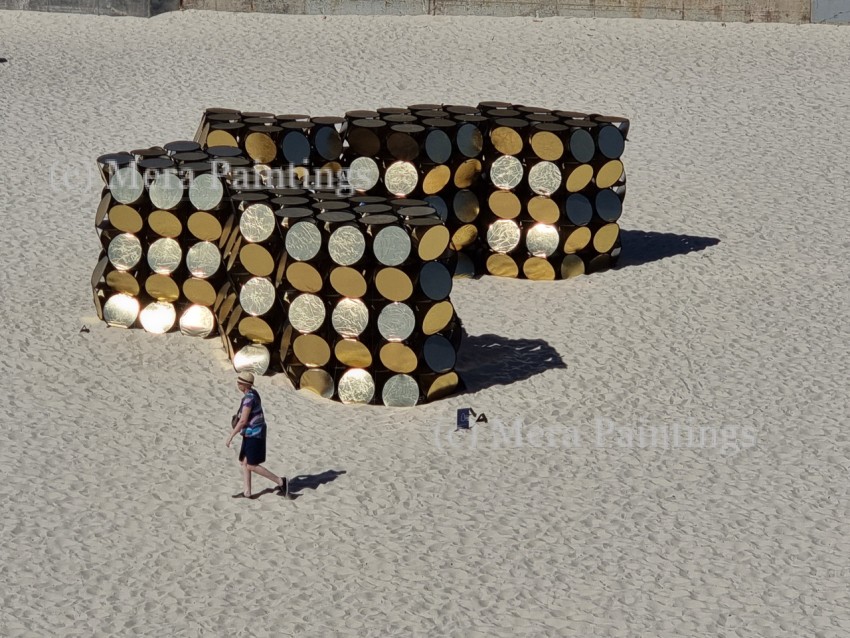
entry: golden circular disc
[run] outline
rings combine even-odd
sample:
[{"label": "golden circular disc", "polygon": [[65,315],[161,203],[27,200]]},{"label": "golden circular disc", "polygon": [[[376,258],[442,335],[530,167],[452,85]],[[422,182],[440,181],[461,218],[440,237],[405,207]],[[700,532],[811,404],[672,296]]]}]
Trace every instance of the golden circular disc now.
[{"label": "golden circular disc", "polygon": [[422,332],[427,335],[435,334],[445,328],[454,316],[454,308],[450,301],[445,300],[437,303],[429,308],[422,321]]},{"label": "golden circular disc", "polygon": [[329,172],[336,175],[342,171],[342,166],[340,162],[336,161],[330,161],[326,163],[321,167],[321,171]]},{"label": "golden circular disc", "polygon": [[490,134],[490,139],[495,149],[500,153],[506,155],[517,155],[522,151],[523,145],[523,141],[521,136],[515,129],[508,127],[496,127]]},{"label": "golden circular disc", "polygon": [[539,257],[531,257],[523,263],[523,272],[528,280],[555,280],[555,269],[546,259]]},{"label": "golden circular disc", "polygon": [[365,344],[354,339],[344,339],[337,342],[334,348],[334,354],[337,360],[344,365],[351,367],[367,368],[372,365],[372,356]]},{"label": "golden circular disc", "polygon": [[106,275],[106,283],[112,290],[134,296],[138,295],[140,288],[139,284],[135,277],[130,272],[115,270]]},{"label": "golden circular disc", "polygon": [[407,274],[396,268],[388,267],[380,270],[375,277],[375,284],[379,293],[385,298],[391,301],[403,301],[409,298],[413,292],[413,283]]},{"label": "golden circular disc", "polygon": [[607,253],[613,248],[619,235],[619,226],[615,223],[609,223],[599,228],[596,232],[593,238],[593,248],[599,253]]},{"label": "golden circular disc", "polygon": [[205,306],[212,306],[216,300],[216,293],[215,289],[209,281],[203,279],[191,278],[185,281],[182,286],[184,296],[190,301],[195,304]]},{"label": "golden circular disc", "polygon": [[122,232],[136,234],[143,228],[143,220],[140,214],[134,209],[127,205],[119,204],[109,209],[108,216],[111,225]]},{"label": "golden circular disc", "polygon": [[418,256],[424,261],[430,261],[439,258],[445,251],[449,244],[450,238],[449,229],[441,225],[428,227],[419,239],[418,246]]},{"label": "golden circular disc", "polygon": [[476,182],[482,170],[481,162],[475,159],[470,159],[465,161],[460,165],[455,173],[454,180],[455,186],[459,188],[468,188]]},{"label": "golden circular disc", "polygon": [[516,278],[519,273],[519,269],[515,261],[510,256],[503,254],[493,254],[488,257],[486,264],[487,271],[491,274],[496,276]]},{"label": "golden circular disc", "polygon": [[457,250],[461,249],[473,243],[478,235],[478,230],[475,224],[465,224],[457,229],[451,237],[451,245]]},{"label": "golden circular disc", "polygon": [[214,130],[208,134],[206,142],[207,147],[223,146],[238,147],[238,143],[235,137],[230,133],[224,130]]},{"label": "golden circular disc", "polygon": [[438,377],[432,382],[426,393],[427,401],[435,400],[451,394],[456,390],[459,383],[459,378],[456,372],[449,372]]},{"label": "golden circular disc", "polygon": [[564,246],[564,252],[567,254],[574,254],[587,247],[591,240],[592,234],[589,228],[585,227],[576,227],[566,238]]},{"label": "golden circular disc", "polygon": [[418,360],[414,351],[409,347],[401,343],[393,342],[395,343],[388,343],[381,347],[379,355],[382,364],[388,369],[394,372],[405,373],[413,372],[418,366]]},{"label": "golden circular disc", "polygon": [[329,344],[320,336],[313,334],[304,334],[297,336],[293,343],[293,351],[300,362],[309,367],[319,367],[324,366],[330,361],[331,351]]},{"label": "golden circular disc", "polygon": [[327,371],[317,368],[313,368],[305,371],[301,376],[299,382],[299,389],[308,390],[313,392],[326,399],[332,398],[334,393],[334,386],[333,379]]},{"label": "golden circular disc", "polygon": [[585,265],[583,260],[578,255],[566,255],[563,260],[561,266],[561,278],[566,279],[579,276],[585,274]]},{"label": "golden circular disc", "polygon": [[149,215],[148,220],[148,225],[153,232],[161,237],[173,238],[179,236],[182,231],[182,225],[179,219],[173,213],[162,210],[156,210]]},{"label": "golden circular disc", "polygon": [[604,164],[599,170],[596,176],[596,186],[599,188],[607,188],[614,185],[620,178],[623,173],[623,163],[619,160],[613,160]]},{"label": "golden circular disc", "polygon": [[179,298],[180,294],[180,290],[178,285],[170,276],[162,274],[152,274],[145,280],[145,290],[152,298],[158,301],[173,302]]},{"label": "golden circular disc", "polygon": [[593,177],[593,168],[588,164],[583,164],[575,168],[568,176],[566,180],[566,190],[571,193],[578,192],[582,190],[589,185]]},{"label": "golden circular disc", "polygon": [[321,290],[323,285],[322,276],[316,268],[307,262],[294,262],[286,269],[286,278],[294,288],[302,292],[316,293]]},{"label": "golden circular disc", "polygon": [[241,335],[253,343],[260,344],[270,344],[274,342],[274,333],[272,327],[264,320],[258,317],[247,316],[241,319],[238,325],[238,330]]},{"label": "golden circular disc", "polygon": [[534,134],[531,138],[531,146],[534,152],[540,159],[550,161],[557,161],[562,157],[565,149],[562,140],[555,134],[549,131],[542,131]]},{"label": "golden circular disc", "polygon": [[448,166],[442,165],[433,168],[427,172],[423,180],[423,192],[428,195],[432,195],[441,192],[449,182],[451,178],[451,171]]},{"label": "golden circular disc", "polygon": [[501,190],[492,192],[488,199],[488,203],[491,211],[497,216],[503,219],[515,219],[520,213],[522,208],[520,199],[513,192]]},{"label": "golden circular disc", "polygon": [[560,218],[560,210],[558,204],[551,198],[544,196],[535,196],[529,200],[527,205],[529,214],[535,221],[546,224],[554,224],[558,222]]},{"label": "golden circular disc", "polygon": [[200,211],[192,214],[187,221],[187,226],[189,231],[193,236],[202,241],[217,241],[221,236],[223,231],[222,226],[218,219],[214,216],[206,212]]},{"label": "golden circular disc", "polygon": [[277,148],[275,142],[267,134],[259,132],[252,132],[245,139],[245,149],[250,158],[257,162],[265,164],[274,160],[277,154]]},{"label": "golden circular disc", "polygon": [[365,296],[367,289],[367,282],[360,272],[350,267],[337,267],[332,270],[330,274],[330,283],[334,290],[341,295],[351,298],[359,298]]},{"label": "golden circular disc", "polygon": [[270,276],[274,269],[275,264],[274,259],[269,251],[261,245],[248,243],[243,246],[239,252],[239,258],[241,263],[249,273],[255,276],[265,277]]}]

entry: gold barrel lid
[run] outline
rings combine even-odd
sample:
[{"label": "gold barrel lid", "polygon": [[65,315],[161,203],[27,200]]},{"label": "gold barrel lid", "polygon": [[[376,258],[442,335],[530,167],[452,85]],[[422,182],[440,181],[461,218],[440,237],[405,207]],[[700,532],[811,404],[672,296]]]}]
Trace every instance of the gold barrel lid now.
[{"label": "gold barrel lid", "polygon": [[180,296],[180,290],[178,284],[169,275],[159,274],[152,274],[145,280],[145,289],[149,296],[158,301],[174,302],[178,300]]},{"label": "gold barrel lid", "polygon": [[423,179],[423,192],[427,195],[431,195],[439,193],[447,186],[451,179],[451,171],[449,167],[445,165],[439,165],[428,170]]},{"label": "gold barrel lid", "polygon": [[380,348],[379,357],[382,364],[388,369],[394,372],[401,373],[409,373],[414,371],[418,366],[418,359],[415,352],[409,347],[401,343],[396,342],[392,342],[384,345]]},{"label": "gold barrel lid", "polygon": [[430,261],[439,258],[445,251],[448,248],[451,237],[448,228],[442,225],[437,226],[423,227],[418,227],[413,231],[418,243],[417,249],[418,257],[424,261]]},{"label": "gold barrel lid", "polygon": [[375,277],[375,284],[378,291],[383,297],[391,301],[403,301],[409,298],[413,292],[413,285],[408,275],[402,271],[396,268],[389,267],[379,270]]},{"label": "gold barrel lid", "polygon": [[581,227],[577,227],[570,231],[566,238],[564,245],[564,252],[567,254],[574,254],[582,250],[587,247],[591,240],[592,234],[589,228],[582,226]]},{"label": "gold barrel lid", "polygon": [[375,386],[374,381],[370,373],[364,369],[354,368],[345,372],[340,379],[338,385],[338,394],[339,398],[343,403],[350,404],[368,404],[374,398]]},{"label": "gold barrel lid", "polygon": [[523,264],[523,274],[530,280],[554,280],[556,277],[555,269],[546,258],[539,257],[529,257]]},{"label": "gold barrel lid", "polygon": [[488,199],[488,204],[492,212],[497,216],[503,219],[514,219],[520,214],[522,206],[520,200],[517,195],[509,191],[498,190],[491,193]]},{"label": "gold barrel lid", "polygon": [[456,169],[454,177],[454,185],[459,188],[464,189],[469,188],[477,182],[482,171],[482,165],[480,161],[476,159],[470,159],[465,161]]},{"label": "gold barrel lid", "polygon": [[239,259],[243,267],[251,274],[255,276],[268,277],[273,273],[275,266],[274,258],[268,250],[263,246],[257,244],[247,243],[239,251]]},{"label": "gold barrel lid", "polygon": [[472,244],[478,236],[478,230],[475,224],[469,223],[471,224],[465,224],[456,229],[451,238],[451,244],[457,251]]},{"label": "gold barrel lid", "polygon": [[210,308],[200,305],[192,305],[183,312],[179,321],[179,327],[182,335],[204,338],[210,335],[215,327],[215,318]]},{"label": "gold barrel lid", "polygon": [[334,308],[332,313],[331,320],[333,327],[339,335],[345,338],[355,338],[361,335],[366,328],[369,322],[369,312],[365,303],[358,299],[345,298],[339,301]]},{"label": "gold barrel lid", "polygon": [[274,160],[277,154],[277,148],[273,139],[267,134],[260,132],[251,132],[245,139],[245,149],[249,157],[256,162],[265,164]]},{"label": "gold barrel lid", "polygon": [[566,190],[571,193],[575,193],[581,191],[589,185],[593,177],[593,169],[591,165],[586,164],[575,166],[568,174],[566,181]]},{"label": "gold barrel lid", "polygon": [[523,140],[520,134],[513,128],[505,126],[501,126],[493,129],[490,134],[490,139],[493,146],[498,152],[504,155],[517,155],[523,150]]},{"label": "gold barrel lid", "polygon": [[332,270],[330,274],[330,283],[334,290],[341,295],[348,297],[355,298],[361,297],[365,295],[367,290],[367,281],[359,271],[349,267],[337,267]]},{"label": "gold barrel lid", "polygon": [[405,374],[396,374],[389,378],[385,383],[382,389],[382,400],[385,406],[392,407],[411,407],[417,405],[419,398],[419,387],[416,381],[412,376]]},{"label": "gold barrel lid", "polygon": [[321,273],[313,266],[306,262],[294,262],[286,268],[286,279],[292,287],[301,292],[314,293],[320,292],[323,286],[323,279]]},{"label": "gold barrel lid", "polygon": [[434,334],[444,329],[450,322],[454,315],[454,309],[451,301],[445,300],[433,304],[427,311],[422,321],[422,332],[427,335]]},{"label": "gold barrel lid", "polygon": [[174,238],[179,236],[182,232],[182,225],[179,219],[175,215],[168,211],[156,210],[148,216],[148,224],[152,231],[161,237],[165,237]]},{"label": "gold barrel lid", "polygon": [[507,255],[503,254],[492,254],[487,258],[486,265],[487,271],[491,274],[497,276],[514,278],[518,276],[519,269],[514,259]]},{"label": "gold barrel lid", "polygon": [[139,320],[145,331],[154,334],[163,334],[172,329],[176,321],[176,311],[172,303],[166,302],[154,302],[147,305],[141,312],[139,316]]},{"label": "gold barrel lid", "polygon": [[334,349],[334,354],[337,360],[344,365],[354,367],[367,368],[372,365],[372,356],[368,348],[364,343],[354,339],[342,339],[335,344]]},{"label": "gold barrel lid", "polygon": [[189,278],[182,285],[183,294],[188,300],[194,304],[206,306],[211,306],[215,303],[217,295],[215,288],[206,280],[194,278]]},{"label": "gold barrel lid", "polygon": [[309,367],[319,367],[324,366],[330,361],[331,353],[330,345],[320,336],[313,334],[299,334],[293,342],[293,351],[297,359],[303,364]]},{"label": "gold barrel lid", "polygon": [[274,330],[268,322],[258,317],[249,316],[241,318],[238,324],[238,333],[253,343],[264,344],[270,344],[274,342]]},{"label": "gold barrel lid", "polygon": [[196,238],[202,241],[216,241],[220,239],[223,231],[222,225],[216,217],[204,211],[199,211],[192,214],[187,221],[187,226],[190,233]]},{"label": "gold barrel lid", "polygon": [[619,160],[612,160],[602,165],[596,175],[596,186],[599,188],[607,188],[612,186],[619,181],[624,172],[623,163]]},{"label": "gold barrel lid", "polygon": [[560,218],[560,210],[557,202],[549,197],[541,196],[535,196],[529,200],[527,206],[529,214],[535,221],[546,224],[554,224],[558,222]]},{"label": "gold barrel lid", "polygon": [[541,159],[554,162],[560,159],[563,155],[565,149],[562,141],[555,133],[548,131],[541,131],[532,135],[530,142],[533,151]]},{"label": "gold barrel lid", "polygon": [[441,375],[432,381],[426,392],[426,397],[428,401],[436,400],[449,395],[456,391],[459,383],[459,378],[456,372],[449,372],[449,373]]},{"label": "gold barrel lid", "polygon": [[143,219],[137,210],[126,205],[120,204],[109,209],[108,214],[109,221],[113,227],[123,232],[134,234],[142,230],[143,226]]},{"label": "gold barrel lid", "polygon": [[599,253],[607,253],[613,248],[619,236],[619,226],[615,223],[610,223],[598,228],[593,237],[593,248]]},{"label": "gold barrel lid", "polygon": [[105,279],[108,287],[115,291],[125,293],[134,296],[138,295],[140,288],[139,283],[133,274],[127,271],[113,270],[107,274]]},{"label": "gold barrel lid", "polygon": [[335,390],[333,379],[327,371],[319,368],[312,368],[303,372],[299,380],[299,389],[313,392],[326,399],[332,399]]}]

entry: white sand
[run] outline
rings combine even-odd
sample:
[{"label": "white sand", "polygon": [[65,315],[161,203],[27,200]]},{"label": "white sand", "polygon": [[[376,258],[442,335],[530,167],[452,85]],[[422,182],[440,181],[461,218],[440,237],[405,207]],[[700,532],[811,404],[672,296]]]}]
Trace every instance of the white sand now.
[{"label": "white sand", "polygon": [[[0,133],[0,306],[3,445],[0,449],[0,636],[638,636],[845,637],[850,634],[848,326],[850,228],[847,153],[850,142],[850,31],[841,27],[551,19],[328,18],[186,12],[144,20],[0,11]],[[251,502],[231,500],[241,483],[224,435],[238,397],[220,343],[106,328],[95,320],[87,283],[99,249],[93,222],[99,187],[92,164],[97,154],[190,137],[205,106],[322,114],[419,102],[476,103],[482,98],[630,116],[634,125],[625,157],[629,179],[624,228],[719,239],[704,251],[647,261],[659,243],[625,245],[626,262],[646,262],[578,280],[548,284],[491,279],[458,282],[453,298],[471,336],[461,360],[475,393],[408,410],[346,407],[293,392],[282,376],[260,382],[271,423],[269,468],[294,476],[345,470],[342,476],[289,502],[270,495]],[[728,446],[626,447],[639,422],[671,436],[676,423],[734,437]],[[473,450],[470,436],[450,438],[455,409],[468,404],[489,414]],[[520,418],[524,426],[521,448],[499,438]],[[596,441],[596,417],[617,423]]]}]

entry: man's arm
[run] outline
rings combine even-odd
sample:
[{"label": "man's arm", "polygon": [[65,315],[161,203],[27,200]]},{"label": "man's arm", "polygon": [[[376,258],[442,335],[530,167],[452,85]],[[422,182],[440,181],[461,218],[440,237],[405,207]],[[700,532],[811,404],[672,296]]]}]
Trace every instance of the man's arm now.
[{"label": "man's arm", "polygon": [[241,410],[239,417],[233,429],[229,435],[226,442],[226,446],[230,447],[232,441],[235,436],[243,431],[247,425],[251,411],[251,406],[244,406]]}]

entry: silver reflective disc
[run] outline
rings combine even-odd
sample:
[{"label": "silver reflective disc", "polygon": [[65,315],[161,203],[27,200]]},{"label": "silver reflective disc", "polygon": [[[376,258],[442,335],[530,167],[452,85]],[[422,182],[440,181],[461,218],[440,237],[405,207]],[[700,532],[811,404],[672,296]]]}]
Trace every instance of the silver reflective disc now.
[{"label": "silver reflective disc", "polygon": [[346,225],[338,228],[332,233],[328,241],[328,251],[331,258],[336,264],[343,266],[349,266],[359,261],[362,257],[365,251],[365,239],[361,231],[355,226]]},{"label": "silver reflective disc", "polygon": [[419,388],[417,382],[412,376],[405,374],[396,374],[387,380],[382,390],[382,399],[385,406],[394,407],[410,407],[416,405],[419,399]]},{"label": "silver reflective disc", "polygon": [[219,177],[209,174],[201,174],[193,179],[189,187],[189,197],[192,204],[197,210],[208,211],[216,208],[221,201],[224,194],[224,189],[221,181]]},{"label": "silver reflective disc", "polygon": [[268,348],[263,345],[257,344],[252,344],[244,347],[234,354],[233,365],[237,372],[250,371],[257,375],[263,375],[268,369],[271,357]]},{"label": "silver reflective disc", "polygon": [[137,201],[142,195],[144,191],[144,178],[134,167],[130,166],[119,169],[112,175],[109,181],[109,189],[114,199],[123,204],[131,204]]},{"label": "silver reflective disc", "polygon": [[491,224],[487,232],[487,241],[492,250],[499,253],[507,253],[513,250],[518,244],[520,240],[520,228],[513,220],[499,220]]},{"label": "silver reflective disc", "polygon": [[168,302],[155,302],[150,304],[141,311],[139,318],[143,328],[148,332],[154,334],[162,334],[167,332],[173,327],[176,320],[176,312],[173,304]]},{"label": "silver reflective disc", "polygon": [[333,327],[339,335],[345,338],[354,338],[359,336],[367,328],[369,317],[368,307],[360,299],[351,299],[347,298],[340,301],[333,310],[331,319]]},{"label": "silver reflective disc", "polygon": [[556,251],[559,245],[559,233],[555,226],[543,224],[536,224],[527,232],[526,243],[527,250],[532,256],[541,257],[549,257]]},{"label": "silver reflective disc", "polygon": [[259,316],[264,314],[272,308],[275,298],[275,289],[272,283],[268,278],[262,277],[254,277],[246,282],[242,287],[239,296],[240,305],[247,314],[254,316]]},{"label": "silver reflective disc", "polygon": [[409,194],[414,191],[418,183],[419,176],[415,166],[411,162],[400,161],[394,163],[388,167],[384,178],[386,189],[391,193],[397,196],[404,196]]},{"label": "silver reflective disc", "polygon": [[561,172],[555,164],[547,161],[543,161],[536,164],[530,169],[528,177],[528,182],[531,189],[535,194],[547,196],[557,191],[561,184],[562,178]]},{"label": "silver reflective disc", "polygon": [[256,243],[264,241],[269,238],[274,231],[276,224],[276,219],[272,208],[265,204],[259,203],[249,206],[242,214],[239,224],[241,233],[247,241]]},{"label": "silver reflective disc", "polygon": [[342,402],[347,404],[358,403],[369,403],[374,396],[375,386],[373,378],[366,370],[358,368],[353,368],[344,373],[339,381],[338,388],[338,394],[339,398]]},{"label": "silver reflective disc", "polygon": [[107,252],[110,263],[118,270],[126,271],[135,267],[141,259],[143,251],[140,240],[134,235],[128,233],[124,233],[115,237],[110,241]]},{"label": "silver reflective disc", "polygon": [[521,183],[523,175],[523,168],[520,160],[513,156],[503,155],[494,161],[490,170],[490,177],[492,182],[497,188],[511,190]]},{"label": "silver reflective disc", "polygon": [[198,305],[192,305],[184,311],[180,319],[179,324],[180,330],[183,335],[204,338],[208,336],[214,328],[215,324],[214,316],[210,308]]},{"label": "silver reflective disc", "polygon": [[149,188],[149,196],[151,201],[155,208],[163,210],[169,210],[175,208],[182,200],[184,193],[183,183],[179,176],[172,172],[165,172],[156,176]]},{"label": "silver reflective disc", "polygon": [[138,317],[140,306],[139,301],[134,297],[123,293],[113,295],[108,299],[103,308],[103,318],[106,323],[111,326],[128,328],[132,326]]},{"label": "silver reflective disc", "polygon": [[411,240],[408,232],[402,228],[397,226],[387,226],[377,233],[373,242],[373,251],[377,260],[382,264],[388,266],[396,266],[402,264],[409,257],[411,250]]},{"label": "silver reflective disc", "polygon": [[394,302],[384,307],[379,314],[377,321],[378,330],[382,337],[388,341],[403,341],[411,335],[415,326],[416,319],[413,310],[406,304],[399,302]]},{"label": "silver reflective disc", "polygon": [[314,258],[319,251],[322,243],[322,238],[321,233],[316,224],[306,221],[302,221],[294,224],[287,232],[285,242],[285,247],[289,256],[299,261],[304,261]]},{"label": "silver reflective disc", "polygon": [[187,250],[186,260],[187,268],[193,276],[202,279],[206,279],[216,273],[221,263],[221,254],[217,246],[211,242],[200,242],[195,244]]},{"label": "silver reflective disc", "polygon": [[379,180],[380,176],[380,171],[376,162],[371,157],[358,157],[352,161],[348,170],[348,181],[351,187],[358,191],[365,192],[375,187]]},{"label": "silver reflective disc", "polygon": [[325,306],[321,298],[313,294],[308,293],[304,293],[295,298],[291,303],[289,309],[289,321],[295,329],[302,333],[310,333],[320,328],[324,322],[326,315],[326,311]]},{"label": "silver reflective disc", "polygon": [[179,266],[182,259],[182,250],[179,243],[175,240],[171,238],[161,238],[154,242],[148,249],[147,261],[152,271],[158,274],[172,274]]}]

